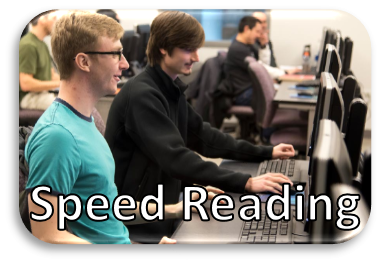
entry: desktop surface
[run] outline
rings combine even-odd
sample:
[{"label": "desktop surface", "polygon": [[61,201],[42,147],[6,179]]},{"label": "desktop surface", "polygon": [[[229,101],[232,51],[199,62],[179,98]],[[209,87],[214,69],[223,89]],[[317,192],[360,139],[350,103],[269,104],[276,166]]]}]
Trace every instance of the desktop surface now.
[{"label": "desktop surface", "polygon": [[[220,209],[218,214],[223,215],[233,214],[234,218],[233,220],[224,222],[216,220],[211,214],[210,207],[210,201],[207,201],[204,205],[210,220],[208,221],[202,221],[198,213],[192,213],[192,221],[182,221],[173,235],[172,238],[177,240],[177,243],[182,244],[214,244],[243,243],[242,239],[242,235],[246,227],[244,223],[248,223],[239,218],[239,211],[242,206],[247,205],[253,205],[252,201],[246,201],[240,202],[240,197],[244,194],[230,193],[225,193],[231,196],[235,204],[235,208],[231,210]],[[260,163],[255,163],[227,160],[223,160],[222,164],[219,166],[225,169],[251,174],[253,176],[257,175],[258,168]],[[301,222],[292,221],[294,217],[292,213],[291,220],[287,222],[288,228],[301,231],[304,224]],[[261,201],[261,209],[262,219],[265,218],[265,201],[269,198],[270,194],[257,194]],[[295,238],[289,237],[292,235],[290,231],[287,238],[285,236],[285,243],[290,243],[294,240],[294,243],[299,243]],[[282,210],[282,204],[278,203],[275,203],[273,208],[277,210]],[[293,211],[295,201],[292,194],[291,205]],[[306,237],[300,237],[301,243],[306,243]],[[285,222],[279,221],[278,225],[285,224]],[[308,182],[307,169],[305,181]],[[309,161],[302,161],[307,165]],[[260,230],[256,233],[258,234],[264,231]],[[280,237],[277,238],[279,241]]]}]

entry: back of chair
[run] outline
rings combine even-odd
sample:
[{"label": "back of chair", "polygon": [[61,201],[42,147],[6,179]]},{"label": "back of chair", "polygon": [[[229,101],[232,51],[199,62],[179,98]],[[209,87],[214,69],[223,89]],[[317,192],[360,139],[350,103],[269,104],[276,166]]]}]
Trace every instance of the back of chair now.
[{"label": "back of chair", "polygon": [[254,90],[254,95],[256,99],[256,109],[257,123],[260,127],[265,128],[269,127],[274,116],[277,107],[273,104],[273,100],[276,93],[272,79],[265,68],[261,64],[256,61],[249,62],[248,68],[251,78]]},{"label": "back of chair", "polygon": [[19,109],[19,126],[26,126],[24,127],[30,126],[34,126],[37,121],[44,112],[43,110],[27,109]]},{"label": "back of chair", "polygon": [[93,116],[96,127],[103,136],[104,136],[105,130],[105,124],[100,114],[96,108],[94,107],[91,115]]}]

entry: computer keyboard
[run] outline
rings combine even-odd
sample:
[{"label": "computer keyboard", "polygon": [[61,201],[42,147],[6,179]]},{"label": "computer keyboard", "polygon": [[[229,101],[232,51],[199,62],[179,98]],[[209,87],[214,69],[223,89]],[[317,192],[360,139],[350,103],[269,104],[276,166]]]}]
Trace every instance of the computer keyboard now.
[{"label": "computer keyboard", "polygon": [[287,159],[289,160],[267,160],[263,161],[260,165],[260,175],[267,173],[281,173],[285,175],[286,176],[291,177],[294,175],[295,161],[296,160]]},{"label": "computer keyboard", "polygon": [[[241,234],[240,241],[242,243],[267,244],[270,243],[291,243],[292,239],[292,222],[283,220],[277,221],[272,221],[263,211],[262,213],[260,221],[255,220],[249,221],[244,221]],[[274,211],[276,215],[280,214],[280,209],[275,209]],[[253,214],[253,211],[248,210],[247,215]],[[295,213],[293,209],[293,211],[293,216]]]},{"label": "computer keyboard", "polygon": [[308,80],[302,81],[296,84],[295,86],[298,87],[318,87],[320,84],[320,80],[318,79],[314,79],[316,80]]}]

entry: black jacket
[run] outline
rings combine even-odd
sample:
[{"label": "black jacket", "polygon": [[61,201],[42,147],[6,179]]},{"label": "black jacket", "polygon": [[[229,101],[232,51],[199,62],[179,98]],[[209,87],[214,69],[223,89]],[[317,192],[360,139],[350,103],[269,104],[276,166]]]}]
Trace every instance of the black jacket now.
[{"label": "black jacket", "polygon": [[[164,184],[164,204],[174,204],[178,202],[182,183],[207,185],[211,185],[227,191],[242,193],[250,175],[238,173],[219,168],[215,163],[203,161],[194,151],[211,158],[221,158],[252,161],[259,161],[272,156],[272,147],[254,146],[246,141],[238,141],[203,122],[200,116],[195,113],[191,106],[187,103],[184,93],[186,86],[178,78],[174,81],[157,66],[153,67],[147,66],[143,72],[126,83],[114,100],[111,106],[106,127],[105,137],[113,154],[116,163],[115,182],[118,189],[119,195],[126,194],[133,196],[137,201],[150,194],[157,195],[158,184]],[[174,230],[174,221],[167,220],[162,222],[129,226],[130,238],[134,241],[156,243],[165,235],[170,237]]]}]

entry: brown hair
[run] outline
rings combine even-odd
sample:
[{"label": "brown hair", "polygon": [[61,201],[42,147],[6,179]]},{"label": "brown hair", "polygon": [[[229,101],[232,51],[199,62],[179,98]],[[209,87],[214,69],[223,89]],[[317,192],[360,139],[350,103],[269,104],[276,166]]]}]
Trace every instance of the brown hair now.
[{"label": "brown hair", "polygon": [[152,22],[150,30],[150,36],[146,51],[149,64],[152,66],[159,64],[163,56],[159,49],[163,48],[171,56],[172,52],[175,47],[185,49],[199,49],[204,43],[205,37],[203,28],[197,20],[190,15],[183,12],[175,11],[167,11],[158,15]]},{"label": "brown hair", "polygon": [[57,65],[62,80],[68,79],[73,72],[75,63],[73,59],[79,52],[93,51],[97,46],[99,38],[103,36],[108,37],[116,41],[117,40],[121,39],[124,31],[121,25],[113,19],[107,16],[99,14],[81,11],[74,11],[66,14],[56,21],[51,34],[51,42],[53,57]]}]

